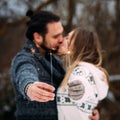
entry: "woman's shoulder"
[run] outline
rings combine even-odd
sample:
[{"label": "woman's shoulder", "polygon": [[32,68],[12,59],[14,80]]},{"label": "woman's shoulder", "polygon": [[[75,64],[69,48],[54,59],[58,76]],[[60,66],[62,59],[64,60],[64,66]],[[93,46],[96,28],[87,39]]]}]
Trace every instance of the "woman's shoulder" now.
[{"label": "woman's shoulder", "polygon": [[90,72],[87,68],[87,66],[85,62],[79,62],[79,64],[73,69],[72,74],[78,76],[87,76]]}]

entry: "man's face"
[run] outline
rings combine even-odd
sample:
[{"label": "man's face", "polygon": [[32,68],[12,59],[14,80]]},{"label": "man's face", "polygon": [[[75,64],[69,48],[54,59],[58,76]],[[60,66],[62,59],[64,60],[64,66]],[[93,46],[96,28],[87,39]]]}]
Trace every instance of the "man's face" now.
[{"label": "man's face", "polygon": [[63,32],[63,27],[61,23],[62,22],[52,22],[54,23],[49,23],[47,24],[47,28],[48,32],[46,33],[45,38],[44,44],[48,49],[57,50],[58,50],[58,49],[60,45],[61,43],[62,45],[63,39],[63,34],[62,36]]}]

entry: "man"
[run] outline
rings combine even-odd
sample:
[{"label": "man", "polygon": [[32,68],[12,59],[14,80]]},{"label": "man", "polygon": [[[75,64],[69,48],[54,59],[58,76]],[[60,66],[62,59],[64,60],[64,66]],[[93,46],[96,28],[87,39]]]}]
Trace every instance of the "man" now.
[{"label": "man", "polygon": [[[18,53],[15,57],[12,62],[11,71],[12,80],[14,89],[15,90],[16,100],[16,119],[19,120],[57,120],[58,118],[57,114],[56,99],[55,97],[56,91],[61,82],[64,77],[65,73],[64,69],[60,60],[54,53],[58,50],[59,46],[63,41],[63,37],[62,35],[63,31],[63,27],[60,21],[59,17],[50,12],[44,11],[42,11],[34,15],[30,14],[29,13],[31,20],[27,23],[28,27],[26,33],[27,40],[26,44],[21,52]],[[91,119],[98,120],[98,113],[97,117],[93,115]]]}]

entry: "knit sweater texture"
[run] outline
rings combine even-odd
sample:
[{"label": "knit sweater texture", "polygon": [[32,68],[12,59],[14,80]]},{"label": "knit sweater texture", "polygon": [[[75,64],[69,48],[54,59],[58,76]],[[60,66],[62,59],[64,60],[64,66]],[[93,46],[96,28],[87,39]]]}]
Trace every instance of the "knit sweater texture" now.
[{"label": "knit sweater texture", "polygon": [[[62,64],[59,58],[53,54],[52,57],[52,66],[51,65],[50,58],[50,54],[48,53],[44,56],[41,55],[33,42],[28,40],[22,50],[16,55],[12,61],[11,70],[11,77],[15,94],[16,108],[16,110],[15,115],[17,120],[58,120],[56,102],[56,97],[53,101],[45,102],[40,102],[32,101],[26,96],[25,91],[25,87],[30,83],[36,82],[37,81],[44,82],[50,84],[51,84],[56,88],[55,93],[56,95],[56,91],[62,80],[65,74],[64,67],[63,69]],[[31,53],[31,49],[35,50],[35,53],[33,54]],[[52,71],[51,72],[51,67],[52,67]],[[51,79],[52,77],[52,81]]]}]

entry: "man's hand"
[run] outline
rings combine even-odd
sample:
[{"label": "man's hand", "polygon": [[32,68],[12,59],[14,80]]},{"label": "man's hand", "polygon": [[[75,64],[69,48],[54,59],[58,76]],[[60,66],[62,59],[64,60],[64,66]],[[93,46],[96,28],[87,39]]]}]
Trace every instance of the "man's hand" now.
[{"label": "man's hand", "polygon": [[99,120],[100,116],[99,117],[99,113],[97,109],[94,109],[92,114],[93,115],[89,116],[90,120]]},{"label": "man's hand", "polygon": [[28,87],[26,93],[29,98],[34,101],[42,102],[46,102],[52,100],[54,100],[55,94],[53,93],[55,89],[54,87],[46,83],[42,82],[35,82],[29,85],[28,83],[29,86]]},{"label": "man's hand", "polygon": [[85,91],[84,85],[78,80],[75,80],[69,83],[68,84],[68,96],[74,100],[80,100],[78,99],[82,98],[83,95]]}]

